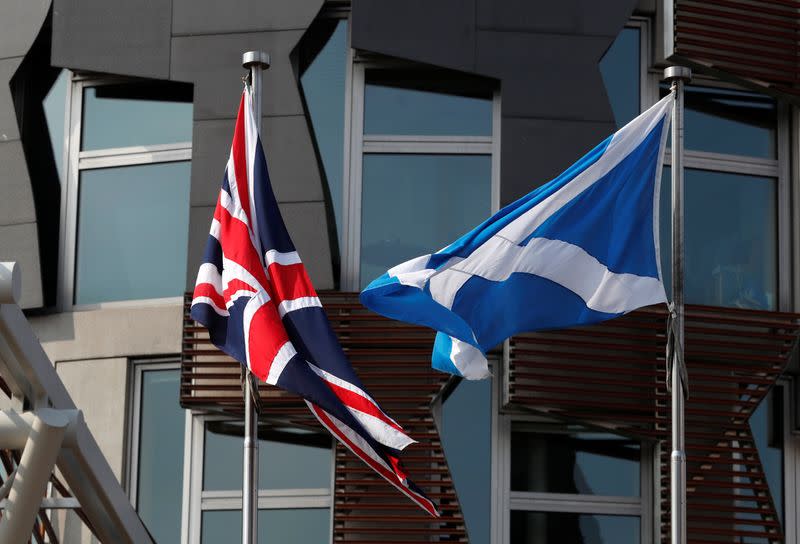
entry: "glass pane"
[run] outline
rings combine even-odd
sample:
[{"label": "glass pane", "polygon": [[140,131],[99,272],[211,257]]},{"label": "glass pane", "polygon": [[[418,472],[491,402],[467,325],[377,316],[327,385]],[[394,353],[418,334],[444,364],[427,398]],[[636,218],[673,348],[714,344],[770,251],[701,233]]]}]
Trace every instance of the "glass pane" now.
[{"label": "glass pane", "polygon": [[[258,544],[323,544],[331,541],[330,528],[330,510],[326,508],[311,508],[307,509],[290,509],[258,510]],[[224,511],[204,511],[202,515],[201,544],[235,543],[241,541],[242,515],[240,510],[228,510]]]},{"label": "glass pane", "polygon": [[447,245],[488,217],[491,209],[491,157],[486,155],[400,155],[370,154],[364,156],[362,183],[362,218],[360,276],[362,288],[389,268],[414,257],[435,251]]},{"label": "glass pane", "polygon": [[82,171],[80,176],[75,297],[75,304],[89,304],[109,301],[181,296],[185,290],[188,234],[190,162],[179,162]]},{"label": "glass pane", "polygon": [[750,426],[767,479],[770,491],[779,515],[783,520],[783,427],[784,423],[783,414],[783,390],[782,386],[776,386],[759,405],[750,418]]},{"label": "glass pane", "polygon": [[179,392],[180,370],[148,370],[142,373],[138,463],[137,504],[140,516],[157,542],[180,542],[185,416],[179,404]]},{"label": "glass pane", "polygon": [[520,544],[638,544],[640,540],[640,518],[631,516],[597,515],[570,513],[511,511],[510,543]]},{"label": "glass pane", "polygon": [[[283,429],[278,431],[282,437],[281,441],[259,439],[259,489],[330,488],[332,475],[331,440],[329,436],[295,429],[287,430]],[[206,424],[203,477],[203,490],[240,490],[242,486],[242,465],[243,443],[241,422],[235,423],[233,427],[223,422],[211,422]],[[223,432],[238,432],[238,434],[223,434]]]},{"label": "glass pane", "polygon": [[63,180],[63,159],[65,132],[64,126],[66,110],[66,96],[67,86],[70,82],[70,76],[68,70],[62,70],[55,81],[48,94],[43,101],[43,106],[53,153],[58,173],[60,180]]},{"label": "glass pane", "polygon": [[640,70],[640,28],[624,28],[617,37],[600,62],[600,68],[607,94],[612,107],[617,128],[621,127],[638,115],[640,107],[640,83],[641,79]]},{"label": "glass pane", "polygon": [[[685,297],[687,303],[758,309],[777,309],[777,183],[773,178],[768,178],[691,169],[685,169]],[[671,291],[671,233],[670,229],[671,189],[671,169],[665,166],[663,175],[660,208],[660,238],[663,276],[668,295]]]},{"label": "glass pane", "polygon": [[515,491],[584,494],[615,496],[640,496],[640,448],[638,443],[630,439],[611,434],[578,430],[560,433],[536,432],[536,428],[521,422],[512,424],[511,467],[511,489]]},{"label": "glass pane", "polygon": [[367,72],[366,77],[365,93],[364,134],[403,135],[477,135],[490,136],[492,132],[492,99],[450,94],[401,86],[378,81],[371,72]]},{"label": "glass pane", "polygon": [[82,150],[93,150],[131,146],[191,142],[192,138],[192,102],[186,101],[163,99],[164,93],[155,89],[150,85],[126,84],[124,85],[108,85],[86,88],[83,93]]},{"label": "glass pane", "polygon": [[343,200],[342,183],[343,171],[345,80],[347,57],[347,20],[338,21],[334,31],[325,45],[301,77],[301,83],[311,119],[317,146],[321,157],[333,207],[340,244],[342,245],[341,209]]},{"label": "glass pane", "polygon": [[491,422],[492,406],[491,402],[492,380],[470,381],[462,380],[441,407],[443,419],[441,438],[470,538],[472,542],[490,542],[491,480]]},{"label": "glass pane", "polygon": [[[777,119],[777,109],[775,100],[762,94],[725,89],[697,86],[687,86],[685,94],[685,147],[692,150],[748,156],[773,159],[777,157],[776,133]],[[661,89],[662,96],[666,95],[668,88],[662,84]]]}]

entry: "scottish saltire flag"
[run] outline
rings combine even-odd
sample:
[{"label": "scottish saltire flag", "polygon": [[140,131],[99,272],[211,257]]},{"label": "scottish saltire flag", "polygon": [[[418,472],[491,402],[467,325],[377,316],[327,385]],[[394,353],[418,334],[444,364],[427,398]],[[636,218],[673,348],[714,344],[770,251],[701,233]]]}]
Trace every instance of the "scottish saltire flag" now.
[{"label": "scottish saltire flag", "polygon": [[559,176],[508,206],[442,250],[401,263],[368,285],[359,298],[365,306],[388,317],[427,326],[437,330],[432,360],[434,368],[473,380],[489,376],[485,352],[507,338],[520,332],[571,327],[611,319],[641,307],[666,301],[660,270],[658,242],[658,205],[662,160],[674,98],[669,95],[604,141]]},{"label": "scottish saltire flag", "polygon": [[432,515],[438,515],[434,504],[406,477],[399,459],[399,452],[414,442],[393,419],[388,416],[365,390],[342,350],[284,224],[269,181],[266,162],[254,119],[250,89],[245,88],[239,107],[232,145],[203,260],[199,270],[191,308],[191,317],[206,326],[213,344],[242,363],[260,379],[303,397],[311,411],[330,432],[369,466]]}]

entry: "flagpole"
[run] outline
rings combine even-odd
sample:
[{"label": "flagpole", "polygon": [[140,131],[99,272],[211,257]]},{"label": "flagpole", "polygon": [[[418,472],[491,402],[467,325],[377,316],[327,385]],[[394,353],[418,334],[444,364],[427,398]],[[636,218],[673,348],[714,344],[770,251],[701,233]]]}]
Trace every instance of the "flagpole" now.
[{"label": "flagpole", "polygon": [[672,181],[672,271],[673,327],[674,339],[673,360],[667,362],[671,365],[671,413],[672,423],[671,484],[671,544],[686,544],[686,460],[684,434],[684,385],[679,365],[683,361],[684,345],[684,175],[682,158],[684,130],[684,84],[691,80],[691,69],[680,66],[671,66],[664,71],[664,79],[670,82],[675,102],[672,117],[671,165]]},{"label": "flagpole", "polygon": [[[252,380],[248,370],[244,377],[245,382],[244,403],[244,437],[243,470],[242,513],[242,544],[255,544],[258,540],[258,519],[257,515],[258,501],[258,415],[255,400],[258,391]],[[256,127],[259,133],[261,128],[261,91],[263,71],[270,67],[270,58],[268,54],[262,51],[248,51],[243,54],[242,65],[250,71],[250,82]]]}]

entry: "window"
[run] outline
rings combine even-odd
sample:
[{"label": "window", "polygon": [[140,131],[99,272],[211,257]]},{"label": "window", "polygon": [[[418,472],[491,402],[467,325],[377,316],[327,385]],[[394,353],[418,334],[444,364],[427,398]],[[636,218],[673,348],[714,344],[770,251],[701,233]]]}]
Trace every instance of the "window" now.
[{"label": "window", "polygon": [[[331,541],[331,520],[333,464],[332,438],[327,434],[295,428],[261,427],[259,431],[259,543],[300,544]],[[188,459],[190,479],[183,485],[188,507],[185,543],[193,544],[209,544],[241,541],[241,526],[243,431],[243,422],[210,416],[193,415],[191,427],[191,451]]]},{"label": "window", "polygon": [[68,163],[65,172],[66,183],[62,187],[62,218],[60,304],[62,308],[116,301],[173,297],[181,295],[185,287],[188,225],[192,119],[191,88],[184,85],[99,79],[73,76],[70,88]]},{"label": "window", "polygon": [[389,268],[414,257],[439,250],[487,218],[499,205],[499,95],[484,82],[413,67],[390,65],[358,58],[352,65],[352,100],[349,106],[349,159],[345,165],[343,257],[342,262],[342,288],[354,290],[362,288]]},{"label": "window", "polygon": [[183,483],[185,411],[179,405],[180,364],[176,362],[147,362],[133,363],[133,388],[131,413],[128,487],[131,501],[150,532],[157,542],[179,542],[181,531],[181,512]]},{"label": "window", "polygon": [[[781,281],[789,282],[780,260],[785,259],[788,234],[780,226],[788,214],[783,196],[787,182],[781,168],[782,152],[785,128],[779,121],[779,107],[771,97],[699,81],[686,87],[685,98],[684,182],[685,186],[685,294],[687,302],[719,306],[776,310],[781,306],[781,296],[788,296],[788,287],[781,287]],[[660,220],[661,226],[662,270],[668,293],[671,289],[670,217],[671,201],[671,157],[668,149],[662,181]],[[661,94],[668,92],[662,83]]]},{"label": "window", "polygon": [[508,542],[545,544],[551,542],[584,542],[588,544],[635,544],[649,542],[653,539],[653,446],[610,433],[556,422],[542,418],[521,416],[503,416],[500,422],[504,456],[500,461],[505,492],[504,503],[508,505]]}]

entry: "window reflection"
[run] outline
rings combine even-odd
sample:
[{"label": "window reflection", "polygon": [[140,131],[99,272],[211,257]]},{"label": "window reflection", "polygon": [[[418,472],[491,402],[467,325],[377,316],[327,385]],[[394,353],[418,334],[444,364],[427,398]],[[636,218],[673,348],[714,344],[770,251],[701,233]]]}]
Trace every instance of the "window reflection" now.
[{"label": "window reflection", "polygon": [[360,276],[362,288],[389,268],[414,257],[436,251],[450,243],[489,216],[491,191],[491,157],[487,155],[402,155],[370,154],[363,157],[361,263]]},{"label": "window reflection", "polygon": [[[777,157],[777,109],[775,100],[762,94],[726,89],[690,85],[685,88],[685,117],[684,144],[687,150],[692,150],[773,159]],[[661,85],[661,96],[667,95],[668,87]]]},{"label": "window reflection", "polygon": [[[307,509],[275,509],[258,511],[258,544],[313,544],[330,542],[330,508],[309,508]],[[201,544],[215,544],[241,542],[242,513],[238,510],[203,511],[201,527]]]},{"label": "window reflection", "polygon": [[190,87],[176,87],[173,91],[147,83],[127,83],[84,88],[81,150],[94,150],[132,146],[192,142],[192,96]]},{"label": "window reflection", "polygon": [[511,511],[510,543],[519,544],[638,544],[640,540],[640,521],[638,517],[629,516],[595,515],[568,513]]},{"label": "window reflection", "polygon": [[491,402],[492,380],[472,381],[462,380],[442,405],[442,421],[441,438],[470,538],[472,542],[490,542],[491,480],[491,422],[492,406]]},{"label": "window reflection", "polygon": [[749,421],[752,433],[767,480],[768,486],[779,515],[783,520],[783,424],[783,386],[776,386],[763,400],[751,416]]},{"label": "window reflection", "polygon": [[[687,303],[757,309],[777,309],[777,256],[776,179],[693,169],[685,169],[685,295]],[[670,229],[671,185],[671,169],[665,166],[663,175],[660,208],[660,240],[662,259],[662,272],[668,293],[671,288],[671,233]]]},{"label": "window reflection", "polygon": [[404,77],[393,70],[390,81],[379,71],[374,70],[366,72],[364,124],[364,134],[422,135],[453,135],[492,136],[492,101],[488,94],[467,95],[458,93],[448,93],[422,89],[418,86],[410,87],[403,83]]},{"label": "window reflection", "polygon": [[345,79],[347,59],[347,20],[337,21],[326,43],[317,54],[301,77],[301,83],[311,119],[317,146],[320,154],[328,184],[341,247],[343,187],[344,108],[345,100]]},{"label": "window reflection", "polygon": [[137,488],[137,509],[141,518],[157,542],[179,542],[183,485],[184,423],[184,412],[179,403],[180,370],[149,370],[142,373],[140,413]]},{"label": "window reflection", "polygon": [[640,448],[637,442],[617,435],[584,431],[556,432],[537,431],[537,427],[515,421],[512,425],[511,474],[511,489],[515,491],[584,494],[615,496],[640,496]]},{"label": "window reflection", "polygon": [[181,296],[185,287],[188,232],[190,169],[189,161],[157,164],[87,170],[80,173],[75,293],[75,304],[91,304],[109,301]]},{"label": "window reflection", "polygon": [[637,28],[624,28],[617,37],[602,59],[599,65],[608,97],[611,104],[616,126],[620,128],[636,117],[639,113],[640,105],[640,36],[641,30]]},{"label": "window reflection", "polygon": [[[268,440],[263,437],[264,430],[260,430],[259,451],[259,489],[330,489],[332,463],[331,456],[331,438],[327,435],[296,429],[278,429],[268,431]],[[203,490],[239,490],[242,486],[242,461],[243,450],[241,421],[235,422],[207,422],[204,435]]]}]

